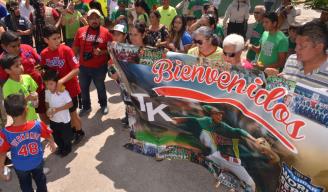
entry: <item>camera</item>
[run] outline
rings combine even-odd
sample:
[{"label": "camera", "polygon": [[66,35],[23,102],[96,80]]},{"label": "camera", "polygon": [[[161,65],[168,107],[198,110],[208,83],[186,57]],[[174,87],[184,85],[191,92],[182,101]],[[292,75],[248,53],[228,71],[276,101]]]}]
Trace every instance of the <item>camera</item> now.
[{"label": "camera", "polygon": [[88,60],[92,59],[92,52],[85,52],[84,51],[83,56],[84,61],[88,61]]}]

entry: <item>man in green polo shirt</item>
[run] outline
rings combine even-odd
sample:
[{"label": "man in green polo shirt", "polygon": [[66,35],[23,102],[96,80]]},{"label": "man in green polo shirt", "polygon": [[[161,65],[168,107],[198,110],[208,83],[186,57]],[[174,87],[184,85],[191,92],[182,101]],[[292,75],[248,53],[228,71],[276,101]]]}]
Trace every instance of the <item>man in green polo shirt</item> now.
[{"label": "man in green polo shirt", "polygon": [[170,6],[170,1],[168,0],[162,0],[162,2],[163,6],[158,7],[157,9],[158,10],[161,16],[160,20],[160,24],[162,24],[166,26],[169,30],[172,21],[173,19],[177,14],[176,9],[174,7]]},{"label": "man in green polo shirt", "polygon": [[[264,31],[263,23],[262,23],[264,12],[265,14],[265,7],[262,5],[258,5],[260,6],[256,6],[254,10],[254,17],[256,21],[256,22],[252,30],[250,40],[250,47],[251,49],[252,45],[257,46],[259,45],[259,42],[262,35]],[[256,53],[254,50],[250,49],[249,49],[247,53],[247,60],[251,62],[256,60]]]}]

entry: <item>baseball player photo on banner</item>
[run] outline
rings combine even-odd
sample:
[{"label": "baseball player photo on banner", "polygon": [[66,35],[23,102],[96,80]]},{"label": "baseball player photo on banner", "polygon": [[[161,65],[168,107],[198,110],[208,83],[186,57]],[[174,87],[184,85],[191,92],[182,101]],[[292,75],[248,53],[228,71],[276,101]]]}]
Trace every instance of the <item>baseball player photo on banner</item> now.
[{"label": "baseball player photo on banner", "polygon": [[138,153],[155,158],[159,163],[168,159],[187,160],[203,166],[215,177],[216,183],[213,187],[215,191],[288,192],[292,191],[321,192],[328,188],[328,165],[325,161],[328,157],[327,139],[328,135],[328,96],[327,87],[318,88],[280,77],[267,77],[263,72],[256,69],[246,69],[240,66],[231,65],[221,60],[210,60],[180,53],[168,52],[164,50],[116,43],[109,46],[109,50],[120,79],[122,95],[130,102],[125,102],[130,128],[130,140],[124,147]]}]

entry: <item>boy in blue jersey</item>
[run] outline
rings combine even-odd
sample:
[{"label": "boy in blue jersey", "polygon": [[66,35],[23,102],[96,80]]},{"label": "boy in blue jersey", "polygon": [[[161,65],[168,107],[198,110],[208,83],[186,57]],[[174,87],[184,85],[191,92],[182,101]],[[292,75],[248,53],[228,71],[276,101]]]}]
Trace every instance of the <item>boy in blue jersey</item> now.
[{"label": "boy in blue jersey", "polygon": [[0,130],[0,177],[5,180],[8,179],[3,174],[5,156],[10,149],[13,165],[19,181],[21,190],[24,192],[30,192],[34,191],[32,185],[32,177],[36,184],[38,192],[47,192],[46,177],[43,172],[43,151],[41,143],[41,137],[48,140],[51,153],[57,149],[51,134],[52,132],[43,122],[37,121],[26,121],[27,105],[24,95],[18,94],[11,94],[5,100],[5,107],[7,114],[13,118],[13,124]]}]

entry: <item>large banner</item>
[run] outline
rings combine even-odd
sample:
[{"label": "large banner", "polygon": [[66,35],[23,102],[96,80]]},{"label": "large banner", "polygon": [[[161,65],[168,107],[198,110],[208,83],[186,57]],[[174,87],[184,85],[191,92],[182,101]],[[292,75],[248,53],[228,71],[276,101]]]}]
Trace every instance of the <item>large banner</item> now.
[{"label": "large banner", "polygon": [[217,180],[216,190],[220,191],[307,192],[321,192],[328,188],[328,97],[327,90],[318,89],[299,83],[286,80],[280,77],[274,77],[266,78],[262,71],[245,69],[241,67],[232,66],[221,61],[212,61],[183,54],[170,52],[166,53],[161,49],[141,48],[124,44],[113,44],[110,48],[111,55],[120,77],[119,81],[124,101],[126,105],[131,131],[131,141],[124,146],[133,151],[156,158],[157,160],[172,159],[188,160],[203,166],[211,172]]}]

